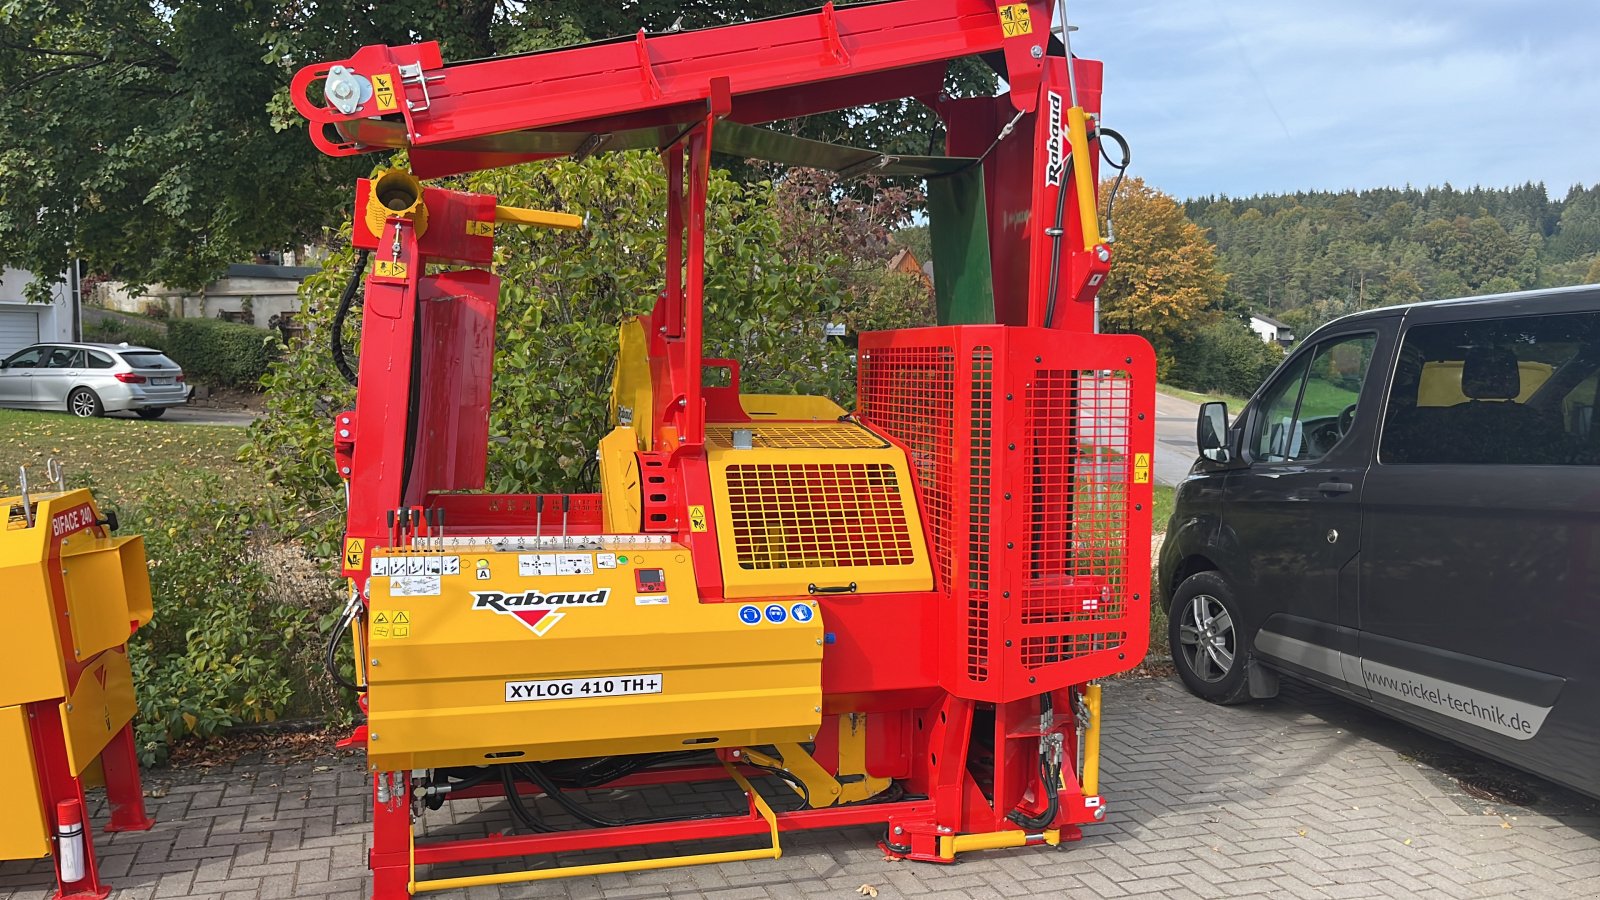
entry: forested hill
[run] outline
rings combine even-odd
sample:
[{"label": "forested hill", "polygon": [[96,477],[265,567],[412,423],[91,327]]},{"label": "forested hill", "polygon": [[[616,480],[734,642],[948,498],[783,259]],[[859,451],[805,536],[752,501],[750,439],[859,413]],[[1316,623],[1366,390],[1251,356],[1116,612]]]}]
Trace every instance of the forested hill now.
[{"label": "forested hill", "polygon": [[1305,331],[1343,313],[1373,306],[1465,295],[1600,281],[1600,185],[1573,188],[1563,197],[1551,199],[1543,184],[1530,183],[1510,189],[1437,187],[1266,195],[1247,198],[1203,197],[1186,201],[1186,215],[1208,231],[1218,248],[1220,265],[1229,275],[1225,304],[1232,311],[1269,313]]}]

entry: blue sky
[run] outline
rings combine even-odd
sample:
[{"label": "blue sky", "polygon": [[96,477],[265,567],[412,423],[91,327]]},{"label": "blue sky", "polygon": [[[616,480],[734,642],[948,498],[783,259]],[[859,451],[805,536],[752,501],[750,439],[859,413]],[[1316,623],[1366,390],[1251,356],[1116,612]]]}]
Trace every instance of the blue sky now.
[{"label": "blue sky", "polygon": [[1600,183],[1600,0],[1502,0],[1298,2],[1294,0],[1076,0],[1068,4],[1075,53],[1106,62],[1105,122],[1131,139],[1135,174],[1176,197],[1437,184],[1500,186],[1543,180],[1553,197],[1563,196],[1571,183]]}]

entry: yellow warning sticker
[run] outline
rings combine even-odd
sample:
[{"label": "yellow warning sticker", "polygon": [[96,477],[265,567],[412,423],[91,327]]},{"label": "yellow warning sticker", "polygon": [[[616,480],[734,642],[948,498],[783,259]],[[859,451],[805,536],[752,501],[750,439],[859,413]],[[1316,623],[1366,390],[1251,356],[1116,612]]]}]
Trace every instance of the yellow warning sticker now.
[{"label": "yellow warning sticker", "polygon": [[371,80],[377,107],[380,111],[392,111],[397,109],[397,99],[395,93],[392,76],[387,74],[374,75]]},{"label": "yellow warning sticker", "polygon": [[375,612],[372,622],[371,631],[373,639],[401,639],[408,638],[411,633],[412,621],[408,610],[381,610]]},{"label": "yellow warning sticker", "polygon": [[999,13],[1004,38],[1011,38],[1031,34],[1032,30],[1030,11],[1027,3],[1014,3],[1000,6]]},{"label": "yellow warning sticker", "polygon": [[689,508],[689,516],[691,531],[698,533],[706,532],[708,529],[705,507],[702,505],[691,505]]},{"label": "yellow warning sticker", "polygon": [[407,266],[405,262],[394,260],[377,260],[374,266],[374,276],[379,277],[396,278],[403,279],[407,277]]},{"label": "yellow warning sticker", "polygon": [[1148,483],[1150,480],[1151,454],[1147,453],[1136,453],[1134,459],[1134,483]]},{"label": "yellow warning sticker", "polygon": [[362,567],[365,556],[365,544],[363,539],[357,538],[346,538],[344,545],[344,568],[348,570],[353,569],[357,570]]},{"label": "yellow warning sticker", "polygon": [[470,236],[490,237],[494,237],[495,223],[491,221],[469,220],[465,222],[465,233]]}]

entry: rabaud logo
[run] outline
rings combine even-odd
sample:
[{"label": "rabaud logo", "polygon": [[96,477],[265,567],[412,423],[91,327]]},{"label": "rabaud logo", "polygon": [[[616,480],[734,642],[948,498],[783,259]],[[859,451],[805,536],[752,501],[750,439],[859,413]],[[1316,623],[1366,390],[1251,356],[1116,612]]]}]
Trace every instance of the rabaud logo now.
[{"label": "rabaud logo", "polygon": [[559,610],[563,608],[606,605],[610,592],[608,587],[592,592],[571,592],[543,593],[536,591],[508,594],[501,592],[472,592],[475,599],[473,608],[514,616],[536,635],[543,636],[565,615]]}]

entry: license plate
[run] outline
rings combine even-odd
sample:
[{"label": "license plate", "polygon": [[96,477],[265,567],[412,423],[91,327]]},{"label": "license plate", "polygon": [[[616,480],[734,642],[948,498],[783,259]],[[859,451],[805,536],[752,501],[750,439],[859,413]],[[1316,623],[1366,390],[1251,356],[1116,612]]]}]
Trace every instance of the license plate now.
[{"label": "license plate", "polygon": [[577,699],[629,695],[658,694],[662,692],[662,673],[635,675],[607,676],[573,679],[509,681],[505,683],[505,702]]},{"label": "license plate", "polygon": [[162,386],[171,385],[174,383],[174,379],[170,377],[163,378],[161,377],[154,377],[149,380],[152,385]]}]

